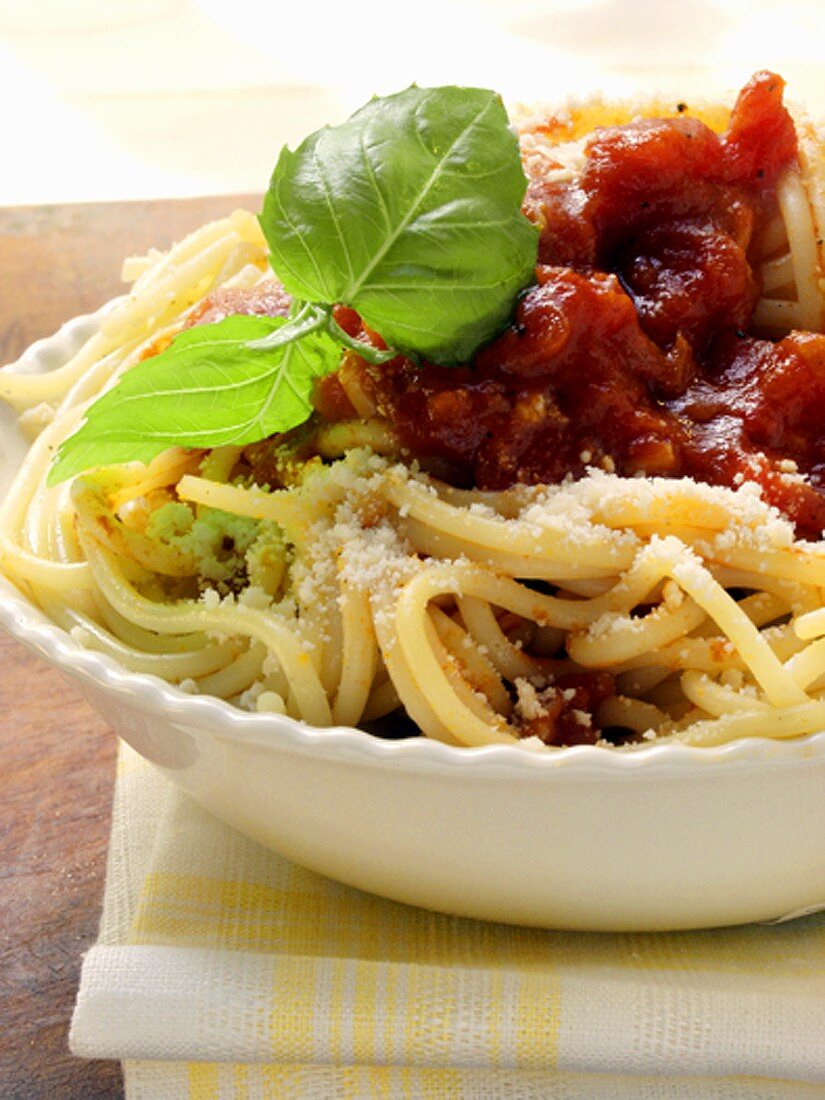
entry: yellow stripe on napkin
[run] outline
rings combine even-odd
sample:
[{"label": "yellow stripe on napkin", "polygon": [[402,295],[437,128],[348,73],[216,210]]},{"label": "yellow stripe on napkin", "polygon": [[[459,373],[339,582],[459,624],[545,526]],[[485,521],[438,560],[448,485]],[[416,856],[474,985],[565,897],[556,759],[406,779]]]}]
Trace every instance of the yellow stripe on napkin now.
[{"label": "yellow stripe on napkin", "polygon": [[729,929],[673,933],[590,933],[556,932],[481,923],[415,909],[336,884],[289,864],[290,876],[285,882],[267,884],[180,873],[154,872],[146,877],[128,942],[152,943],[372,959],[440,965],[464,965],[545,970],[554,963],[640,970],[717,971],[759,976],[825,975],[825,914],[784,925],[753,925]]}]

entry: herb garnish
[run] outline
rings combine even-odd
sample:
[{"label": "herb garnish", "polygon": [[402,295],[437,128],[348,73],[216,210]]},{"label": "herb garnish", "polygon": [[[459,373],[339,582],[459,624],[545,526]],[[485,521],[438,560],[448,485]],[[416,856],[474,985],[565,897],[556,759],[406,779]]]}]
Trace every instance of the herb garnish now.
[{"label": "herb garnish", "polygon": [[[520,211],[526,185],[517,145],[499,97],[490,90],[451,87],[411,89],[370,102],[342,125],[315,132],[294,151],[282,149],[259,220],[270,247],[270,265],[294,299],[291,318],[236,317],[181,332],[166,350],[134,367],[89,409],[83,426],[62,444],[48,478],[51,485],[94,466],[137,460],[146,462],[171,445],[208,448],[228,443],[247,444],[299,425],[310,415],[313,381],[337,369],[343,345],[378,363],[399,352],[446,365],[465,362],[506,323],[518,293],[532,278],[537,253],[537,230]],[[386,353],[348,338],[331,317],[334,304],[354,307],[370,327],[381,334],[390,349]]]}]

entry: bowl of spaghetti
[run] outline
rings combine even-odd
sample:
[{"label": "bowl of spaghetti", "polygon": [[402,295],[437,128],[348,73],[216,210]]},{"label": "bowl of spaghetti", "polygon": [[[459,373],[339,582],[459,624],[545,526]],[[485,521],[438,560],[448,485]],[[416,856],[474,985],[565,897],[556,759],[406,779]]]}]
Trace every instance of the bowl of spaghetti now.
[{"label": "bowl of spaghetti", "polygon": [[551,927],[634,930],[697,927],[781,918],[825,905],[825,279],[825,159],[814,124],[784,106],[780,78],[758,73],[731,106],[590,101],[507,121],[497,97],[477,89],[407,89],[282,153],[260,218],[239,210],[161,253],[126,261],[130,293],[42,342],[0,375],[5,411],[0,553],[3,625],[72,678],[123,738],[223,820],[307,867],[396,900],[472,917]]}]

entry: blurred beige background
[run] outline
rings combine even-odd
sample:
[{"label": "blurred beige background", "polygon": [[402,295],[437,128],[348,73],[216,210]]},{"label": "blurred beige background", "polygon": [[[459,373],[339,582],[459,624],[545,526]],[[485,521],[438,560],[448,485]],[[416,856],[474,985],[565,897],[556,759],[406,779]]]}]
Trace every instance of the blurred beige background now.
[{"label": "blurred beige background", "polygon": [[617,94],[660,90],[682,98],[737,88],[755,68],[772,67],[788,79],[792,96],[825,110],[825,0],[728,0],[416,0],[402,5],[388,0],[87,0],[0,0],[0,123],[5,141],[0,182],[0,205],[213,194],[263,190],[281,143],[294,141],[326,121],[337,122],[372,94],[392,92],[410,83],[472,83],[497,88],[508,102],[562,99],[600,89]]}]

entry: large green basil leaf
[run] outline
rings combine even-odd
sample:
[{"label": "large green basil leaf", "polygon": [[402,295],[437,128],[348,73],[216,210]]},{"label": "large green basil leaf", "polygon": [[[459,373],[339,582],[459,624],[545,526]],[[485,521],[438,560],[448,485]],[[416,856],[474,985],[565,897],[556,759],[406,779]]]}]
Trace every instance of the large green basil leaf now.
[{"label": "large green basil leaf", "polygon": [[442,363],[464,362],[508,320],[518,291],[531,280],[537,253],[537,230],[519,211],[526,187],[515,135],[510,131],[500,97],[488,90],[454,87],[411,89],[369,103],[342,125],[311,134],[294,152],[284,148],[275,169],[261,219],[275,271],[295,298],[316,303],[341,303],[354,307],[391,347]]}]

